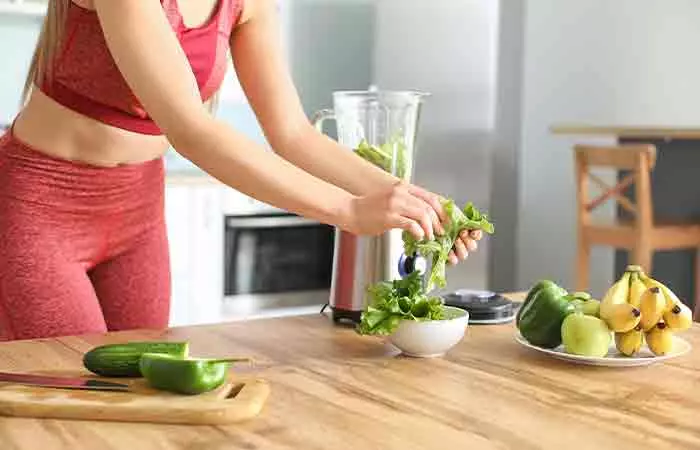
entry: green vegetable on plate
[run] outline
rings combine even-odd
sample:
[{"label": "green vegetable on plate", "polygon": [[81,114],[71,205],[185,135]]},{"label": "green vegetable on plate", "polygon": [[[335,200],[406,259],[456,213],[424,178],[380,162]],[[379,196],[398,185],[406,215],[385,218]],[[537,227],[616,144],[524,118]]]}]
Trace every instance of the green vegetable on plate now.
[{"label": "green vegetable on plate", "polygon": [[516,325],[522,336],[529,342],[534,345],[545,348],[554,348],[562,344],[561,326],[564,320],[568,315],[576,311],[576,307],[572,302],[573,297],[568,295],[566,290],[550,280],[541,280],[531,288],[516,315]]}]

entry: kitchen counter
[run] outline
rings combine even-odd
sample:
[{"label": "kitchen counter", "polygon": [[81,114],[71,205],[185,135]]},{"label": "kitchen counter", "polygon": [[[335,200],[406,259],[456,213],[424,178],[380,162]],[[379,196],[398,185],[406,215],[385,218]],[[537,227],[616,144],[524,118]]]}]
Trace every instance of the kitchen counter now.
[{"label": "kitchen counter", "polygon": [[0,345],[0,370],[80,369],[82,353],[96,345],[116,341],[152,339],[190,340],[192,354],[207,356],[229,354],[254,356],[261,364],[258,375],[270,381],[271,395],[259,417],[233,426],[191,426],[0,418],[0,441],[2,449],[207,449],[399,449],[490,448],[552,449],[700,448],[700,421],[697,417],[700,394],[697,382],[700,375],[700,325],[683,334],[696,348],[686,356],[645,368],[617,369],[580,366],[548,359],[515,343],[513,324],[469,327],[465,339],[444,358],[416,359],[401,357],[379,338],[357,336],[353,330],[334,326],[326,316],[316,315],[169,329],[5,343]]}]

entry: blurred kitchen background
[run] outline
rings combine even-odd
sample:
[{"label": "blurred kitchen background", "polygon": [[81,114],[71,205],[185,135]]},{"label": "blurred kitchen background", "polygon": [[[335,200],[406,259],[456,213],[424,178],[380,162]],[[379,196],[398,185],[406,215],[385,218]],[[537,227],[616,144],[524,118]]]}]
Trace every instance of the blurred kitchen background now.
[{"label": "blurred kitchen background", "polygon": [[[425,102],[419,130],[415,182],[463,203],[470,200],[490,214],[496,226],[495,239],[484,238],[478,252],[448,272],[448,290],[462,288],[500,290],[525,289],[542,276],[569,286],[574,283],[575,209],[571,139],[552,135],[548,127],[558,122],[662,123],[682,126],[700,123],[700,64],[692,51],[700,40],[700,3],[696,0],[589,0],[580,2],[555,0],[285,0],[280,2],[284,44],[291,70],[308,115],[330,106],[333,90],[364,89],[373,84],[382,89],[420,89],[433,94]],[[292,311],[315,310],[327,300],[332,231],[322,226],[310,227],[226,188],[173,152],[168,155],[167,209],[173,273],[173,324],[200,323]],[[0,1],[0,122],[9,123],[17,111],[20,89],[41,21],[42,1]],[[226,81],[218,116],[265,145],[265,141],[232,71]],[[599,291],[609,285],[613,277],[613,252],[607,249],[593,251],[592,289]],[[267,254],[277,262],[256,273],[245,273],[245,256],[249,253]],[[274,301],[261,310],[257,285],[270,289],[265,295],[288,300]],[[282,248],[296,260],[285,263]],[[298,271],[299,264],[315,269]]]}]

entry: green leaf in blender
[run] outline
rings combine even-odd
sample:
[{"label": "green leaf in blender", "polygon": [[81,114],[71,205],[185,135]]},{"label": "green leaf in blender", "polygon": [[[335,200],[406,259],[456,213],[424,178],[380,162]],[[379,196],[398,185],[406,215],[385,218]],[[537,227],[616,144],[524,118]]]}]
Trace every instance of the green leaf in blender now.
[{"label": "green leaf in blender", "polygon": [[406,176],[408,167],[407,154],[407,149],[402,138],[397,136],[387,141],[379,146],[371,145],[364,139],[360,142],[355,150],[356,154],[371,163],[388,172],[392,172],[393,154],[396,153],[396,176],[402,179]]}]

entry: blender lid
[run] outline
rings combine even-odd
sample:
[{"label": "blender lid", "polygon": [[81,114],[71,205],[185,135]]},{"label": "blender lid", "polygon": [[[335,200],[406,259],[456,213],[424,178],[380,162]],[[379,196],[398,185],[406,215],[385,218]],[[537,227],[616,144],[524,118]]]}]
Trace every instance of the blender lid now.
[{"label": "blender lid", "polygon": [[461,308],[469,312],[469,324],[493,324],[510,322],[514,319],[517,311],[517,304],[510,300],[494,292],[481,290],[462,289],[443,295],[445,305]]}]

